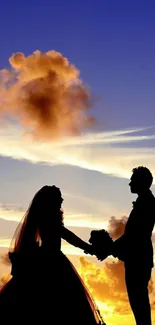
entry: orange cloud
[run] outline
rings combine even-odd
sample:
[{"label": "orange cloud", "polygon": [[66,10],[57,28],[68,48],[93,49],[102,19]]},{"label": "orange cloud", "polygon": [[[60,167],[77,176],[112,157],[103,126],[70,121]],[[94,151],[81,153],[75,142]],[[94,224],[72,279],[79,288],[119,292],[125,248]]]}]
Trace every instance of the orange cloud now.
[{"label": "orange cloud", "polygon": [[80,78],[78,69],[67,60],[61,53],[54,51],[50,51],[43,53],[38,50],[26,57],[23,53],[16,53],[11,56],[9,60],[11,66],[10,70],[4,69],[0,71],[0,109],[1,117],[9,116],[15,118],[25,127],[27,132],[31,132],[38,139],[51,139],[65,135],[75,135],[80,134],[83,128],[90,126],[94,119],[87,114],[91,106],[90,93],[87,87],[83,83]]},{"label": "orange cloud", "polygon": [[[134,320],[128,300],[125,283],[124,276],[124,266],[122,261],[107,260],[99,266],[91,262],[84,257],[80,257],[80,263],[79,272],[84,281],[92,296],[96,302],[100,310],[104,320],[110,325],[115,324],[123,324],[124,320],[126,325],[130,324],[130,325],[134,324]],[[155,315],[155,290],[154,283],[155,279],[151,279],[149,286],[149,291],[152,311],[153,319]]]},{"label": "orange cloud", "polygon": [[3,287],[11,278],[10,271],[10,261],[8,257],[8,254],[6,253],[0,255],[0,290],[2,286]]},{"label": "orange cloud", "polygon": [[6,253],[2,255],[1,254],[0,259],[4,265],[9,266],[10,266],[10,260],[8,254],[9,253]]},{"label": "orange cloud", "polygon": [[116,217],[111,217],[109,221],[108,228],[108,232],[109,232],[111,236],[114,240],[120,237],[124,232],[125,226],[127,219],[127,217],[123,216],[125,217],[119,218],[121,219],[116,219]]},{"label": "orange cloud", "polygon": [[79,271],[86,284],[96,301],[102,302],[109,306],[113,307],[115,312],[124,313],[129,312],[129,307],[124,278],[124,266],[122,262],[118,261],[112,261],[104,262],[102,266],[98,267],[96,264],[89,261],[86,258],[82,257],[80,259],[80,266]]},{"label": "orange cloud", "polygon": [[[126,324],[134,324],[134,320],[128,300],[126,289],[124,273],[124,263],[116,259],[108,259],[98,265],[98,264],[92,262],[84,257],[80,257],[80,264],[79,271],[86,285],[100,308],[104,318],[108,320],[108,324],[115,324],[120,324],[121,320],[119,317],[122,317],[122,323],[125,321]],[[117,238],[123,234],[127,218],[123,216],[120,220],[113,217],[109,220],[108,230],[113,239]],[[149,284],[149,290],[151,305],[154,314],[155,311],[155,289],[154,285],[155,281],[154,276],[153,276]],[[127,316],[126,320],[123,318]]]},{"label": "orange cloud", "polygon": [[6,284],[12,277],[10,274],[6,273],[1,277],[0,282],[0,286],[2,286]]}]

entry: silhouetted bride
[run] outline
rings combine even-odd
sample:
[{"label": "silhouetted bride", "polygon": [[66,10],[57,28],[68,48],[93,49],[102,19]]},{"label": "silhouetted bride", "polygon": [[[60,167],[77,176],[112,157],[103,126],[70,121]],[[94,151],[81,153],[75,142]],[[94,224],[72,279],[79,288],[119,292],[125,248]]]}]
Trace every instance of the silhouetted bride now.
[{"label": "silhouetted bride", "polygon": [[12,248],[9,255],[12,265],[12,278],[4,287],[0,293],[0,302],[1,318],[4,318],[6,324],[13,320],[18,324],[68,324],[88,325],[103,324],[99,313],[83,282],[74,267],[65,255],[61,251],[61,237],[73,245],[78,247],[91,254],[92,246],[86,243],[70,231],[65,228],[63,222],[63,214],[61,210],[61,205],[63,201],[60,190],[54,186],[45,186],[36,193],[22,222],[18,227],[13,239]]}]

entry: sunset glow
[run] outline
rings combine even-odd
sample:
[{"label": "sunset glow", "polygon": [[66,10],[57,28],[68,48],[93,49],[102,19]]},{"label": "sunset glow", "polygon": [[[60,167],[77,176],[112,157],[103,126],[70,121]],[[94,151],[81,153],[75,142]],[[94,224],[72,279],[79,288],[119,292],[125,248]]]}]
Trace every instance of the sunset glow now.
[{"label": "sunset glow", "polygon": [[[0,60],[0,288],[9,281],[11,265],[7,255],[13,243],[12,239],[18,226],[22,222],[36,192],[45,185],[55,185],[61,190],[63,199],[64,225],[88,244],[92,230],[106,229],[114,241],[123,234],[126,222],[137,198],[137,194],[132,193],[129,184],[133,168],[143,166],[149,168],[154,178],[151,190],[155,196],[155,44],[154,40],[155,30],[155,1],[123,0],[81,1],[51,1],[17,1],[1,0],[0,39],[1,43]],[[124,263],[110,255],[102,262],[69,243],[63,239],[61,249],[79,273],[102,315],[106,325],[135,325],[135,321],[129,304],[124,276]],[[149,291],[153,322],[155,323],[155,270],[154,267],[149,285]],[[47,210],[43,208],[42,218],[53,218],[52,198],[47,202],[51,205]],[[41,245],[37,223],[36,222],[31,240],[25,241],[31,244],[37,234]],[[155,250],[155,228],[153,228],[152,242]],[[80,307],[76,305],[75,314],[80,315]],[[50,222],[51,237],[48,243],[52,241],[53,230]],[[141,235],[139,224],[137,222],[137,232]],[[138,251],[135,259],[140,256]]]}]

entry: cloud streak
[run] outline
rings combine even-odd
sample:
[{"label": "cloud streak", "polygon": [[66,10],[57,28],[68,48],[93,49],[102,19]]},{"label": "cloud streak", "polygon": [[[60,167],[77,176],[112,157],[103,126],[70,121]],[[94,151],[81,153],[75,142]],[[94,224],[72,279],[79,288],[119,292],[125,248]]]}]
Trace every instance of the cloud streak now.
[{"label": "cloud streak", "polygon": [[[65,216],[65,225],[69,227],[89,228],[92,229],[96,228],[107,227],[108,221],[108,217],[106,221],[102,216],[98,216],[94,217],[94,215],[87,214],[81,213],[73,213],[69,212],[68,214],[66,211]],[[21,221],[25,213],[25,211],[23,210],[10,210],[0,209],[0,220],[12,221],[16,223],[15,224]]]},{"label": "cloud streak", "polygon": [[[64,242],[63,242],[62,246],[62,250],[64,254],[68,255],[81,256],[86,256],[86,254],[80,249],[68,244]],[[0,248],[2,248],[9,249],[11,242],[12,239],[10,238],[4,237],[6,238],[0,238]]]},{"label": "cloud streak", "polygon": [[[0,133],[0,153],[2,156],[9,157],[20,160],[26,160],[32,163],[54,165],[69,165],[87,169],[122,178],[129,178],[133,167],[140,165],[145,165],[150,168],[153,174],[155,174],[155,148],[154,144],[155,134],[139,134],[142,131],[146,133],[148,128],[142,128],[95,133],[87,133],[81,136],[69,139],[65,138],[61,141],[39,143],[35,141],[29,136],[24,136],[22,128],[11,124],[8,126],[2,126]],[[152,147],[148,146],[149,141],[153,141]],[[142,148],[138,146],[140,140],[143,144]],[[129,145],[136,142],[136,146],[135,147]],[[145,140],[147,145],[144,146]],[[134,135],[136,131],[138,135]]]}]

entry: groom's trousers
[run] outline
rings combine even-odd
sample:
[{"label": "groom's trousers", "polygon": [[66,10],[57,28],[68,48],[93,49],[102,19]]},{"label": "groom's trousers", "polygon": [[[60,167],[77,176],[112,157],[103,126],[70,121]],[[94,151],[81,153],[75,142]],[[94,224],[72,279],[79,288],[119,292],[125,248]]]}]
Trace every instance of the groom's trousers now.
[{"label": "groom's trousers", "polygon": [[151,311],[149,299],[148,286],[149,281],[151,277],[151,274],[152,268],[144,264],[145,265],[138,265],[138,263],[134,264],[126,264],[125,262],[125,278],[128,296],[129,300],[136,322],[137,325],[151,325]]}]

